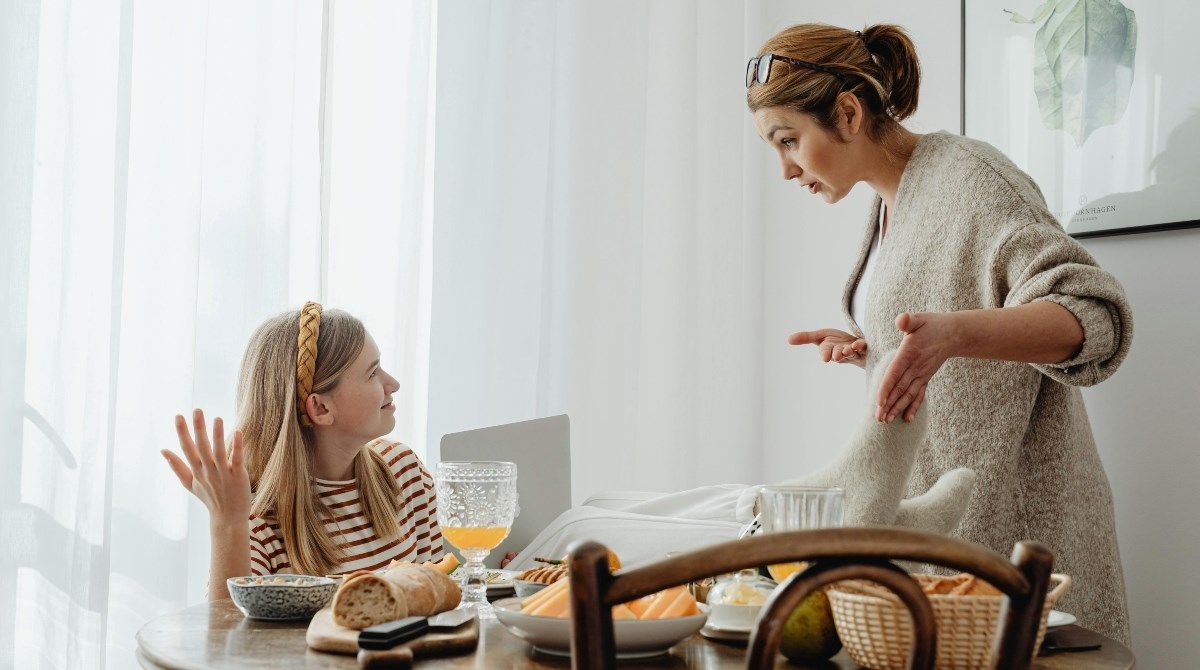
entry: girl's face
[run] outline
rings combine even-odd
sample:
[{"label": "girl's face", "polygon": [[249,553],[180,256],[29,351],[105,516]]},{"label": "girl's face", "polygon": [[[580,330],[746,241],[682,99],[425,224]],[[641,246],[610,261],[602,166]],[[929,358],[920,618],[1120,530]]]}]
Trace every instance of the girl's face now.
[{"label": "girl's face", "polygon": [[330,427],[342,437],[349,438],[361,445],[377,437],[388,434],[395,426],[395,409],[392,396],[399,387],[399,382],[380,367],[380,352],[373,338],[367,333],[363,348],[357,358],[342,375],[334,389],[328,393],[334,412],[334,422]]},{"label": "girl's face", "polygon": [[860,179],[855,173],[852,144],[841,141],[819,125],[811,115],[779,107],[757,109],[753,114],[755,125],[761,138],[777,150],[780,160],[784,180],[794,179],[811,193],[818,194],[828,203],[835,203],[844,197]]}]

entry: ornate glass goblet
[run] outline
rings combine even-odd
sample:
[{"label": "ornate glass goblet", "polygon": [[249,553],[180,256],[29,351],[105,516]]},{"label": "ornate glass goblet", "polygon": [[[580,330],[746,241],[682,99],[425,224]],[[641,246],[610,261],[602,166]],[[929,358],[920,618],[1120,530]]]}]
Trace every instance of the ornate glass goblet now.
[{"label": "ornate glass goblet", "polygon": [[438,463],[436,469],[436,484],[438,503],[438,519],[443,537],[456,548],[465,560],[461,608],[474,608],[481,619],[495,617],[494,611],[486,596],[486,571],[483,564],[484,558],[505,539],[518,512],[517,497],[517,465],[511,462],[489,461],[448,461]]}]

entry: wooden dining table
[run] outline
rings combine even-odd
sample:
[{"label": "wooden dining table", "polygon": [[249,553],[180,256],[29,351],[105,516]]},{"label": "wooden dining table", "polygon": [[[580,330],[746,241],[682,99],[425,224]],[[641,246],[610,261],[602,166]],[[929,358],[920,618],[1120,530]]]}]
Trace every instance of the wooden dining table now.
[{"label": "wooden dining table", "polygon": [[[278,622],[246,619],[229,599],[209,602],[157,617],[143,626],[137,634],[137,661],[145,668],[156,670],[232,669],[245,670],[294,668],[315,669],[349,669],[359,667],[355,657],[309,650],[305,639],[308,621]],[[481,621],[479,646],[473,653],[437,658],[418,658],[415,665],[422,670],[478,669],[504,668],[514,670],[560,670],[571,667],[569,659],[538,653],[494,619]],[[1118,642],[1073,624],[1050,632],[1073,645],[1099,644],[1099,649],[1054,653],[1037,657],[1032,667],[1038,670],[1127,670],[1136,666],[1131,651]],[[745,667],[745,643],[718,642],[696,634],[670,648],[669,654],[651,659],[619,662],[620,668],[643,669],[685,668],[709,670],[731,670]],[[822,670],[850,670],[858,667],[842,651],[831,662],[810,666]],[[776,667],[794,669],[806,667],[789,663],[781,655]]]}]

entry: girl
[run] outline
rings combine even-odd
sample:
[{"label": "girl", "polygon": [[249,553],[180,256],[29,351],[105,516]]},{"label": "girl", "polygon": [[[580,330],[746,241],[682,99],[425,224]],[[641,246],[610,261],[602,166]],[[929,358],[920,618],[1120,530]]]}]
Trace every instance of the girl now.
[{"label": "girl", "polygon": [[175,417],[182,458],[166,449],[161,452],[182,484],[209,508],[212,544],[208,599],[227,598],[226,578],[251,574],[291,573],[320,575],[381,568],[396,559],[418,562],[441,559],[443,552],[432,477],[412,451],[399,443],[377,438],[390,432],[395,424],[392,396],[400,384],[380,367],[380,350],[359,319],[339,310],[322,311],[321,305],[310,301],[298,312],[286,312],[263,323],[252,337],[244,355],[238,387],[239,428],[227,449],[222,418],[215,419],[210,443],[202,410],[193,413],[194,439],[183,416]]},{"label": "girl", "polygon": [[914,134],[899,123],[917,109],[921,70],[912,41],[897,25],[875,25],[860,31],[807,23],[791,27],[770,38],[746,69],[747,102],[760,136],[779,154],[783,175],[831,204],[840,200],[860,181],[877,193],[842,300],[851,332],[829,329],[794,333],[791,344],[818,344],[823,360],[856,362],[872,374],[883,352],[899,349],[884,374],[877,400],[877,421],[910,420],[923,401],[929,399],[929,438],[918,456],[908,495],[926,491],[942,473],[961,466],[975,469],[976,488],[957,534],[1006,554],[1020,539],[1038,540],[1056,553],[1056,570],[1073,575],[1073,587],[1061,603],[1088,627],[1127,643],[1129,630],[1110,488],[1094,442],[1079,387],[1099,383],[1115,372],[1131,345],[1132,315],[1120,284],[1061,229],[1032,180],[992,146],[949,133]]}]

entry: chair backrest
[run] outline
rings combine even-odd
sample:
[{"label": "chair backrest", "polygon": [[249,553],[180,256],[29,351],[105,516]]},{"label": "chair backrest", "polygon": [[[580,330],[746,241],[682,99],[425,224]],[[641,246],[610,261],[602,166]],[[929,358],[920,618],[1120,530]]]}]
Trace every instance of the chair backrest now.
[{"label": "chair backrest", "polygon": [[807,560],[809,567],[787,579],[765,604],[750,639],[746,668],[773,668],[785,620],[807,595],[827,584],[847,579],[871,579],[895,593],[913,616],[914,642],[907,665],[910,669],[932,670],[936,657],[936,626],[932,605],[917,582],[891,561],[900,560],[937,565],[977,575],[1007,595],[995,644],[996,669],[1026,669],[1031,661],[1054,559],[1052,552],[1036,542],[1020,542],[1015,546],[1011,561],[983,546],[931,533],[889,527],[885,528],[838,528],[764,534],[714,545],[613,575],[608,568],[606,547],[591,541],[573,547],[569,558],[572,620],[571,647],[574,669],[612,669],[616,661],[611,607],[673,586],[750,567]]},{"label": "chair backrest", "polygon": [[572,496],[569,417],[564,414],[447,434],[440,441],[440,461],[477,460],[510,461],[516,463],[518,470],[518,497],[519,513],[507,538],[489,554],[485,562],[489,567],[497,567],[506,552],[522,550],[563,512],[571,508]]}]

